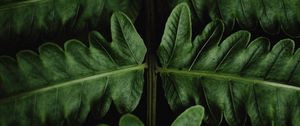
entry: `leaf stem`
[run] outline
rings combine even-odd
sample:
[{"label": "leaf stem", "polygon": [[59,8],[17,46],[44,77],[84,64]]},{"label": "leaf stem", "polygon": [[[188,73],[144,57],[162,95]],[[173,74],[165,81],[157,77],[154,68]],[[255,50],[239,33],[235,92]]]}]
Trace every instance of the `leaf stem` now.
[{"label": "leaf stem", "polygon": [[147,60],[149,64],[149,68],[147,74],[147,125],[150,126],[155,126],[156,122],[156,87],[156,73],[155,71],[156,67],[156,63],[154,59],[153,55],[149,55],[149,56]]}]

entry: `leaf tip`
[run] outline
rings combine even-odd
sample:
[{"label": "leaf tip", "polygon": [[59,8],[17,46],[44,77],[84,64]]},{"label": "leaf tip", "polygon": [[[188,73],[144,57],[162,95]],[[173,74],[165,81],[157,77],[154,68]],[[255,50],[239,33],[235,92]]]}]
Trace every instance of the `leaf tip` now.
[{"label": "leaf tip", "polygon": [[22,50],[18,52],[17,51],[16,58],[18,59],[23,57],[27,55],[32,55],[37,56],[39,55],[35,52],[31,50]]},{"label": "leaf tip", "polygon": [[180,13],[181,15],[188,16],[183,19],[187,20],[191,20],[191,14],[189,6],[187,3],[184,2],[179,4],[173,9],[175,10],[173,10],[171,15],[173,15],[177,13]]},{"label": "leaf tip", "polygon": [[38,47],[38,51],[40,55],[46,50],[49,48],[56,48],[62,51],[64,50],[58,45],[52,42],[47,42],[45,43],[44,43]]},{"label": "leaf tip", "polygon": [[117,11],[113,13],[111,17],[111,21],[112,23],[116,21],[120,22],[121,21],[129,21],[132,25],[131,19],[124,13],[120,11]]},{"label": "leaf tip", "polygon": [[79,45],[85,47],[87,46],[80,41],[76,39],[72,39],[67,41],[66,41],[64,45],[64,48],[67,53],[74,45]]},{"label": "leaf tip", "polygon": [[120,119],[119,122],[119,126],[133,126],[131,125],[138,126],[144,126],[144,125],[140,119],[136,116],[128,113],[128,114],[123,115]]},{"label": "leaf tip", "polygon": [[221,19],[217,19],[212,21],[214,25],[218,26],[218,28],[219,26],[222,32],[223,33],[225,29],[225,25],[223,21]]},{"label": "leaf tip", "polygon": [[290,50],[292,51],[290,52],[294,52],[295,47],[295,43],[294,40],[290,39],[291,38],[288,38],[280,40],[276,45],[275,44],[273,48],[277,48],[277,46],[282,46],[282,47],[287,49]]},{"label": "leaf tip", "polygon": [[189,10],[189,5],[185,2],[183,2],[179,4],[174,8],[178,8],[179,10],[179,8],[185,10]]}]

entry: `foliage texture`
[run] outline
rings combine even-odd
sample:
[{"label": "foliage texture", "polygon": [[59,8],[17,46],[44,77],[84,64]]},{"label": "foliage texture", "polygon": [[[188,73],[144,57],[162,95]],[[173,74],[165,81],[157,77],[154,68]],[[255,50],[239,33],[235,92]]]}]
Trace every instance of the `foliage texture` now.
[{"label": "foliage texture", "polygon": [[144,81],[143,76],[145,65],[142,64],[146,52],[146,48],[141,38],[135,29],[129,18],[120,12],[116,12],[111,19],[112,42],[108,43],[98,32],[91,32],[89,36],[89,48],[77,40],[70,40],[65,43],[64,50],[55,44],[51,43],[46,43],[39,47],[39,55],[29,50],[18,52],[16,59],[6,56],[0,56],[0,125],[16,125],[20,126],[37,125],[79,125],[84,122],[87,116],[92,110],[97,112],[100,117],[104,116],[113,103],[121,114],[133,111],[139,102],[143,88]]},{"label": "foliage texture", "polygon": [[222,19],[225,24],[227,29],[233,29],[236,23],[243,28],[250,30],[257,30],[261,27],[265,32],[272,34],[278,34],[281,30],[288,35],[292,37],[300,37],[300,31],[299,29],[300,25],[300,15],[299,11],[300,5],[300,0],[169,0],[170,5],[174,7],[179,3],[183,2],[187,2],[190,6],[194,12],[194,16],[200,20],[205,19],[205,16],[209,15],[211,19],[215,20],[218,19]]},{"label": "foliage texture", "polygon": [[40,34],[48,34],[57,32],[63,30],[75,31],[79,31],[85,28],[96,29],[96,27],[103,27],[103,25],[110,25],[108,24],[100,24],[100,22],[109,22],[109,20],[113,11],[122,11],[127,14],[130,18],[134,20],[138,13],[140,8],[141,2],[140,0],[2,0],[0,3],[0,28],[1,26],[0,33],[1,39],[13,36],[22,35],[28,36],[29,35],[36,36]]},{"label": "foliage texture", "polygon": [[294,42],[289,39],[284,39],[277,42],[270,50],[270,41],[266,38],[260,37],[250,41],[250,33],[246,31],[239,31],[230,35],[226,38],[223,38],[224,26],[220,20],[213,21],[206,26],[202,33],[197,36],[192,43],[191,38],[191,29],[190,12],[187,4],[181,4],[174,9],[167,22],[162,40],[158,50],[158,55],[162,66],[159,71],[162,79],[166,97],[172,110],[179,111],[183,108],[196,104],[200,104],[205,106],[207,118],[205,122],[210,125],[220,125],[225,120],[227,124],[232,126],[249,125],[300,125],[299,119],[300,115],[300,81],[299,77],[300,69],[299,63],[300,59],[300,50],[294,51]]}]

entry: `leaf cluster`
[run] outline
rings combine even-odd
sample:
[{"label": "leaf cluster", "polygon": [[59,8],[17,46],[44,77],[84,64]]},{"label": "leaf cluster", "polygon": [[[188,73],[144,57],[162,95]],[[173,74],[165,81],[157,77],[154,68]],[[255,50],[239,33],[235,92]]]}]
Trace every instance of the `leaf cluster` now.
[{"label": "leaf cluster", "polygon": [[[246,1],[228,0],[224,1],[214,0],[168,0],[169,5],[174,8],[166,22],[161,41],[155,51],[149,42],[154,39],[143,39],[134,26],[135,19],[137,19],[142,5],[140,0],[5,0],[0,2],[0,27],[0,40],[13,40],[12,36],[19,39],[25,36],[40,36],[61,33],[60,31],[82,32],[86,29],[91,30],[86,40],[72,39],[65,41],[63,45],[51,42],[47,42],[38,47],[37,51],[27,50],[18,51],[16,58],[8,56],[0,56],[0,125],[6,126],[51,125],[86,125],[87,118],[104,119],[115,108],[119,115],[123,115],[120,119],[118,125],[123,126],[144,126],[144,118],[140,119],[132,114],[140,104],[146,104],[146,108],[143,113],[147,113],[147,124],[155,125],[156,107],[161,107],[159,103],[155,103],[157,97],[164,97],[174,116],[179,115],[171,125],[175,126],[224,125],[236,126],[245,125],[291,125],[295,126],[300,125],[300,64],[300,51],[291,38],[282,39],[275,43],[265,37],[252,37],[249,31],[255,31],[258,27],[270,34],[280,34],[282,30],[287,35],[295,38],[299,36],[300,13],[297,12],[300,3],[295,0]],[[210,16],[211,20],[198,34],[192,32],[201,30],[194,27],[193,23],[205,18],[206,14]],[[98,26],[103,31],[111,31],[111,40],[106,33],[102,34],[96,30]],[[164,95],[157,96],[156,88],[162,88]],[[142,102],[143,93],[147,93],[147,103]],[[235,31],[237,23],[240,29]],[[100,126],[108,125],[101,122]]]}]

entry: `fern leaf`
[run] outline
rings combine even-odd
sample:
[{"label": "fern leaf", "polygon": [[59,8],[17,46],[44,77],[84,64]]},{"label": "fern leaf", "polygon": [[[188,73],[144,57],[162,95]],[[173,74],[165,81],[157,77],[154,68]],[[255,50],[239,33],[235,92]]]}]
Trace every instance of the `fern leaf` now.
[{"label": "fern leaf", "polygon": [[236,126],[248,124],[255,125],[298,125],[300,114],[300,96],[299,98],[300,86],[299,73],[300,50],[294,51],[294,41],[290,39],[285,39],[281,40],[270,49],[270,41],[266,38],[260,37],[250,41],[250,33],[246,31],[239,31],[223,38],[224,25],[220,20],[213,21],[206,26],[202,33],[197,36],[192,43],[191,38],[191,34],[190,21],[183,21],[190,17],[190,12],[187,4],[181,4],[174,9],[166,24],[165,32],[158,50],[159,58],[162,66],[159,71],[162,78],[165,95],[172,110],[179,111],[192,105],[197,104],[204,105],[208,119],[204,121],[210,125],[219,125],[224,121],[232,126]]},{"label": "fern leaf", "polygon": [[143,41],[135,29],[129,18],[120,12],[116,12],[111,18],[112,26],[112,43],[108,43],[98,32],[91,32],[89,36],[89,47],[77,40],[70,40],[65,43],[64,50],[55,44],[51,43],[42,44],[39,49],[39,54],[29,50],[18,52],[16,60],[10,57],[4,56],[0,58],[0,125],[18,125],[22,126],[35,125],[79,125],[84,122],[89,112],[97,110],[100,116],[104,116],[113,103],[121,114],[133,111],[139,102],[142,93],[144,80],[143,75],[145,64],[142,64],[146,51]]}]

